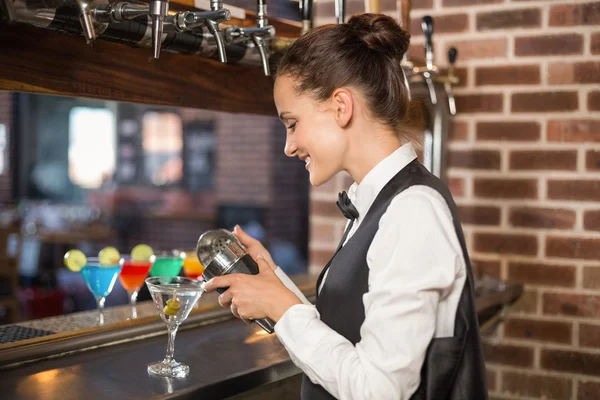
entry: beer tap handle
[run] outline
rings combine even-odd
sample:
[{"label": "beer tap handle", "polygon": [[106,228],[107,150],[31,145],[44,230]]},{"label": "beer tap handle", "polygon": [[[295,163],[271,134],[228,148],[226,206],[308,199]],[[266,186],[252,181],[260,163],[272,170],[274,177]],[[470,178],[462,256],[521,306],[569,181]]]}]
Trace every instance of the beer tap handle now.
[{"label": "beer tap handle", "polygon": [[265,76],[270,76],[270,69],[267,51],[264,37],[259,35],[252,35],[252,39],[255,45],[259,52],[261,59]]},{"label": "beer tap handle", "polygon": [[424,42],[426,56],[426,60],[427,68],[432,70],[433,66],[433,59],[434,57],[432,40],[433,28],[433,20],[431,16],[424,16],[422,19],[421,25],[423,32],[425,36],[425,44]]},{"label": "beer tap handle", "polygon": [[79,16],[79,20],[85,37],[88,44],[96,39],[96,34],[95,29],[93,23],[91,1],[87,0],[76,0],[77,7],[78,7],[80,12]]},{"label": "beer tap handle", "polygon": [[402,28],[408,32],[410,32],[410,27],[411,21],[410,17],[411,9],[411,0],[399,0],[401,3],[401,20]]},{"label": "beer tap handle", "polygon": [[205,19],[205,24],[209,31],[215,38],[218,48],[219,58],[222,63],[227,63],[227,59],[225,45],[224,41],[219,28],[219,22],[230,19],[230,12],[223,9],[223,4],[222,0],[211,0],[210,5],[211,11],[227,11],[226,15],[222,18],[210,19]]},{"label": "beer tap handle", "polygon": [[302,28],[301,35],[307,33],[312,27],[313,0],[299,0],[299,6],[301,15],[302,23]]},{"label": "beer tap handle", "polygon": [[169,4],[168,0],[150,0],[150,14],[152,22],[152,36],[153,58],[159,58],[163,36],[163,29],[164,19],[168,13]]},{"label": "beer tap handle", "polygon": [[345,21],[345,12],[346,4],[345,0],[335,0],[335,11],[336,19],[338,24],[343,24]]},{"label": "beer tap handle", "polygon": [[448,58],[449,64],[448,75],[448,79],[445,84],[445,89],[448,97],[448,101],[449,109],[451,115],[456,115],[456,108],[455,99],[452,90],[451,80],[454,75],[455,64],[457,56],[457,50],[455,47],[451,47],[448,51]]}]

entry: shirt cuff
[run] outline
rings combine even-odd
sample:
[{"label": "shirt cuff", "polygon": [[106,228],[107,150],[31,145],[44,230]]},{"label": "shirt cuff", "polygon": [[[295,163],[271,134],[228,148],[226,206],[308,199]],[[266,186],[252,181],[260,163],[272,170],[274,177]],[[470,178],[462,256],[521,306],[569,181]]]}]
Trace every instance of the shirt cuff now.
[{"label": "shirt cuff", "polygon": [[285,347],[293,351],[297,347],[293,344],[299,344],[304,337],[304,333],[309,327],[312,321],[320,318],[320,317],[315,305],[297,304],[291,307],[286,311],[275,325],[275,332]]}]

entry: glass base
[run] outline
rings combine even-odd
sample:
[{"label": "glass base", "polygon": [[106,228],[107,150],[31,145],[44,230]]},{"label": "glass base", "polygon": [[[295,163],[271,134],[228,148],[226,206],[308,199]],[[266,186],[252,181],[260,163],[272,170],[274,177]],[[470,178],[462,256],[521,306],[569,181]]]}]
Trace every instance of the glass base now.
[{"label": "glass base", "polygon": [[147,369],[150,374],[167,377],[178,378],[183,378],[189,375],[189,366],[172,360],[173,361],[168,362],[164,361],[160,362],[156,362],[149,364]]}]

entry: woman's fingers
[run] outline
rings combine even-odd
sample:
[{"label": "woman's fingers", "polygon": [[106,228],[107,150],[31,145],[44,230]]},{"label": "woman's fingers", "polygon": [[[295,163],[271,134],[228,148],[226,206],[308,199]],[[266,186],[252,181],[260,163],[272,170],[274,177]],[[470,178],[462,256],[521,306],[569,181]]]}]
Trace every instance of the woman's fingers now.
[{"label": "woman's fingers", "polygon": [[230,290],[226,290],[228,291],[223,292],[218,298],[219,303],[221,306],[226,308],[231,306],[232,305],[233,295]]}]

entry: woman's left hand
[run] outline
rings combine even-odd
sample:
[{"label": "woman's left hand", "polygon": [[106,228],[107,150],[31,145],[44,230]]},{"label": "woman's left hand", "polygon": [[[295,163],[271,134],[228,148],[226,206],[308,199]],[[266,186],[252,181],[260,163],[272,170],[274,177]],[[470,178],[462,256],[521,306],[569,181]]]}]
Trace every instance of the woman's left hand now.
[{"label": "woman's left hand", "polygon": [[301,302],[296,295],[284,286],[265,259],[259,255],[255,260],[258,265],[259,271],[258,275],[235,274],[213,277],[205,286],[205,290],[210,291],[220,288],[230,288],[219,296],[219,303],[224,307],[231,307],[232,312],[235,316],[245,320],[261,319],[267,317],[277,322],[290,307]]}]

